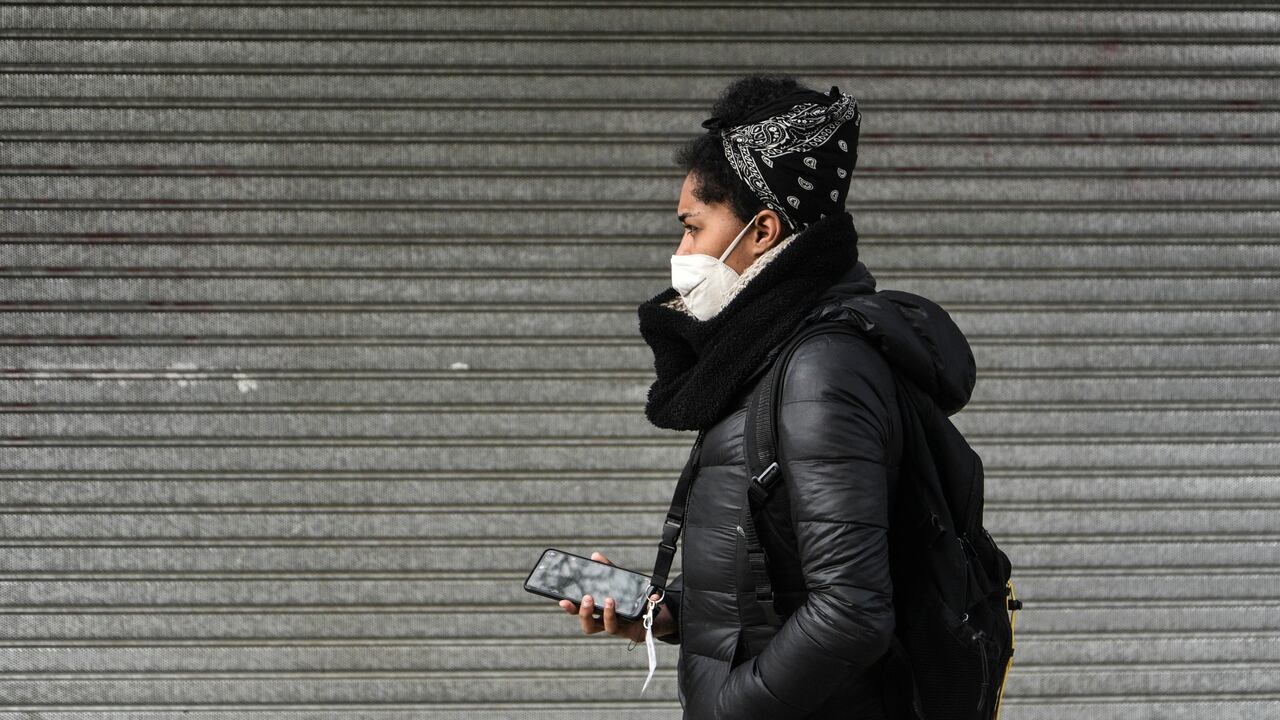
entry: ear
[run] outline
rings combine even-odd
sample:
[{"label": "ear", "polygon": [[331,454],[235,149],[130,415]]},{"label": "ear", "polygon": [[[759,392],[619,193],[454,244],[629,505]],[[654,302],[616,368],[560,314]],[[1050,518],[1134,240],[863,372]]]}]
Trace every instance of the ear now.
[{"label": "ear", "polygon": [[748,240],[752,262],[786,238],[788,227],[777,212],[771,209],[765,209],[758,217],[756,225],[744,240]]}]

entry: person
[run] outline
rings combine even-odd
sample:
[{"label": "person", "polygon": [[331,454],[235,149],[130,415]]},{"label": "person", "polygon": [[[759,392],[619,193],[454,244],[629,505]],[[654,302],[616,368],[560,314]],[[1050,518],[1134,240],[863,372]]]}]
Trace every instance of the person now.
[{"label": "person", "polygon": [[[685,232],[672,259],[672,286],[638,306],[640,333],[653,352],[656,375],[645,404],[646,417],[659,428],[702,431],[701,458],[690,490],[680,551],[682,571],[667,587],[653,624],[656,639],[680,646],[676,683],[685,720],[889,719],[903,716],[901,681],[888,662],[895,621],[887,535],[903,443],[893,372],[903,372],[927,390],[972,388],[973,361],[968,342],[946,313],[921,312],[879,344],[850,333],[819,333],[800,342],[785,369],[777,410],[777,451],[783,479],[765,507],[770,522],[757,524],[782,626],[770,625],[756,603],[752,576],[745,562],[742,526],[750,479],[742,447],[747,399],[775,358],[771,354],[797,330],[821,319],[850,316],[849,305],[876,292],[876,280],[858,256],[856,231],[845,205],[856,160],[861,114],[852,96],[810,89],[789,75],[755,74],[732,81],[716,103],[704,134],[682,146],[675,157],[686,172],[676,211]],[[566,613],[578,615],[583,631],[644,641],[642,623],[619,620],[606,600],[602,619],[592,618],[595,597],[560,602]]]}]

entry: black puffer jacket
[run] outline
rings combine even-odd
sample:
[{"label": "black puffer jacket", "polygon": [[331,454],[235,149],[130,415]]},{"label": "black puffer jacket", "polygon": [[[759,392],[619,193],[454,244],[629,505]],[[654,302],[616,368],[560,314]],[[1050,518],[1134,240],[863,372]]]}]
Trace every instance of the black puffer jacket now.
[{"label": "black puffer jacket", "polygon": [[[948,315],[930,301],[907,293],[894,293],[900,299],[917,300],[918,309],[906,309],[875,294],[875,280],[859,261],[809,307],[817,307],[801,323],[841,318],[868,331],[872,339],[834,332],[809,338],[795,352],[785,374],[778,418],[778,454],[784,477],[767,506],[775,532],[760,528],[783,626],[772,629],[756,607],[743,538],[738,531],[748,478],[743,449],[746,401],[767,363],[753,372],[725,416],[707,430],[698,473],[692,485],[681,544],[682,572],[671,584],[666,599],[678,619],[678,634],[661,639],[681,645],[677,682],[685,720],[873,719],[885,716],[880,693],[897,680],[879,675],[894,627],[893,592],[888,565],[887,524],[895,497],[902,438],[891,368],[897,368],[932,396],[949,415],[967,403],[974,383],[974,362],[967,340]],[[750,657],[740,637],[746,633],[769,639],[759,656]]]}]

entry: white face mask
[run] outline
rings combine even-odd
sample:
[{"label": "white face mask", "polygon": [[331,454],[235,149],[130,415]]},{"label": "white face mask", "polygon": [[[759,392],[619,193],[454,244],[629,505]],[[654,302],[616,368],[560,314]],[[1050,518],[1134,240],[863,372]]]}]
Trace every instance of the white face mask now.
[{"label": "white face mask", "polygon": [[723,262],[732,252],[747,231],[755,225],[757,219],[753,217],[719,258],[703,254],[672,255],[671,259],[672,275],[672,286],[677,290],[692,313],[700,320],[705,321],[716,315],[727,303],[727,293],[740,276]]}]

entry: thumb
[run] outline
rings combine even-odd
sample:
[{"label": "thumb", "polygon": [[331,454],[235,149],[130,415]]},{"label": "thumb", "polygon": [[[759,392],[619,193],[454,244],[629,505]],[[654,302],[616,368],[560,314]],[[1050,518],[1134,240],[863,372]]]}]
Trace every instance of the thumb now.
[{"label": "thumb", "polygon": [[605,556],[601,553],[597,551],[592,553],[592,558],[610,565],[614,564]]}]

